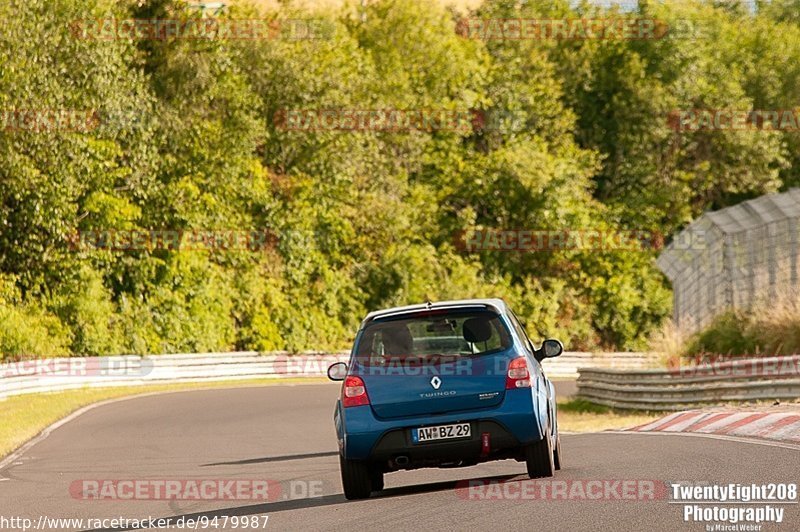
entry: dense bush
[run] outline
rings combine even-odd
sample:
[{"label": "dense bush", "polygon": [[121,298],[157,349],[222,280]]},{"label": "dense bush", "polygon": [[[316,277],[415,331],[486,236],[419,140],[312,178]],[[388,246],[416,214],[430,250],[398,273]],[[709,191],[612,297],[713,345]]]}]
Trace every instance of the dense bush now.
[{"label": "dense bush", "polygon": [[41,309],[41,307],[23,302],[12,278],[4,275],[0,277],[0,351],[5,359],[15,359],[27,357],[32,353],[53,356],[69,354],[70,338],[69,330],[61,322],[57,317]]},{"label": "dense bush", "polygon": [[695,355],[709,353],[727,355],[792,355],[800,352],[800,299],[795,295],[786,295],[766,303],[762,303],[749,310],[740,310],[730,311],[718,316],[704,329],[687,339],[684,346],[684,355]]},{"label": "dense bush", "polygon": [[[458,15],[421,0],[351,2],[336,12],[303,12],[288,2],[281,13],[260,14],[238,2],[224,17],[323,18],[330,27],[329,38],[314,40],[112,40],[74,38],[74,20],[183,18],[197,16],[178,0],[12,0],[0,6],[0,109],[90,109],[99,119],[90,131],[0,131],[0,349],[4,357],[252,349],[332,349],[347,346],[366,311],[386,306],[450,298],[499,296],[508,299],[536,337],[559,336],[570,349],[639,349],[670,312],[670,291],[654,265],[654,251],[465,252],[455,244],[462,231],[498,229],[645,230],[669,234],[700,213],[797,182],[797,140],[789,133],[740,131],[676,133],[667,127],[666,114],[680,108],[788,108],[800,97],[793,72],[800,58],[800,27],[793,13],[773,6],[758,14],[697,0],[642,8],[644,13],[609,13],[588,3],[491,1],[470,16],[486,18],[637,17],[695,21],[708,32],[702,37],[647,40],[476,40],[456,33]],[[490,116],[492,127],[408,132],[289,131],[275,121],[285,109],[447,109]],[[77,249],[69,244],[76,232],[137,229],[270,231],[270,246],[254,251],[140,249],[128,251]]]}]

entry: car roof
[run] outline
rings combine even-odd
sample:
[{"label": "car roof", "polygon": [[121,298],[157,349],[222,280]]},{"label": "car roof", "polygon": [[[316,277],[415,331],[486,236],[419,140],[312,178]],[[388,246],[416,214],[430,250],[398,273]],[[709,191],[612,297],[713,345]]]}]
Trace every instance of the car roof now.
[{"label": "car roof", "polygon": [[508,307],[504,300],[497,298],[488,298],[486,299],[469,299],[434,302],[430,302],[386,309],[371,312],[367,315],[362,324],[380,318],[427,310],[472,307],[487,307],[501,313],[508,311]]}]

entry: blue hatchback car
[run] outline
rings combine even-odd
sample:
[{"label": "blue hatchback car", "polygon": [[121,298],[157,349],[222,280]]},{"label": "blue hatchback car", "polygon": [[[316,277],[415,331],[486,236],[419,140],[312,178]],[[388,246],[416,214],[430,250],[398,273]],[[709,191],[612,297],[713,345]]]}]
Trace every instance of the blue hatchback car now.
[{"label": "blue hatchback car", "polygon": [[328,378],[343,382],[341,395],[337,402],[334,417],[338,440],[342,482],[346,499],[368,498],[372,491],[382,491],[384,473],[426,467],[464,467],[491,460],[512,459],[526,462],[530,478],[550,477],[562,461],[553,384],[544,375],[540,362],[545,358],[559,356],[564,348],[558,340],[546,339],[537,350],[511,309],[500,298],[419,304],[370,313],[360,325],[348,365],[340,362],[329,367]]}]

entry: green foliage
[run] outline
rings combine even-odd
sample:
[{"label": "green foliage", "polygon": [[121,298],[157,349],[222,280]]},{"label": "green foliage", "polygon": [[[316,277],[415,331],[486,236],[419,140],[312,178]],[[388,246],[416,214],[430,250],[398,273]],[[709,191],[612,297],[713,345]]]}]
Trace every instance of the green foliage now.
[{"label": "green foliage", "polygon": [[[647,3],[643,13],[616,14],[621,17],[652,17],[673,30],[661,39],[627,40],[576,40],[553,49],[551,53],[564,81],[566,101],[578,116],[576,138],[580,145],[603,153],[603,166],[596,178],[596,197],[609,205],[621,221],[640,227],[658,228],[668,235],[708,208],[717,208],[777,189],[781,184],[779,173],[787,167],[785,143],[781,133],[729,130],[678,132],[668,126],[669,113],[698,109],[727,110],[774,109],[782,104],[776,99],[755,101],[754,84],[745,73],[755,68],[774,71],[792,63],[784,58],[766,62],[758,51],[763,34],[753,26],[752,15],[745,11],[737,13],[697,0],[683,2]],[[762,72],[758,79],[773,75]]]},{"label": "green foliage", "polygon": [[235,327],[232,319],[233,303],[230,274],[208,260],[203,251],[188,251],[181,254],[177,254],[164,261],[156,260],[148,276],[141,280],[142,288],[136,291],[139,297],[124,300],[122,307],[124,335],[130,342],[125,348],[127,352],[144,353],[210,352],[231,350],[235,341]]},{"label": "green foliage", "polygon": [[800,299],[794,294],[785,294],[760,303],[750,310],[735,310],[719,315],[701,331],[692,336],[684,343],[684,355],[712,354],[733,355],[794,355],[800,351]]},{"label": "green foliage", "polygon": [[[238,2],[225,17],[322,18],[333,30],[326,39],[178,40],[76,39],[69,29],[74,19],[195,18],[182,1],[14,0],[0,5],[0,20],[6,20],[0,40],[0,109],[66,109],[96,111],[99,122],[88,131],[0,131],[0,272],[2,279],[0,349],[4,356],[181,352],[236,349],[342,349],[350,344],[360,320],[370,310],[428,300],[500,296],[511,303],[534,337],[559,336],[569,349],[639,349],[669,313],[670,294],[649,250],[633,252],[579,250],[469,253],[456,247],[456,235],[470,230],[649,230],[669,234],[705,210],[798,183],[798,136],[788,132],[717,131],[675,132],[666,124],[669,113],[681,108],[782,109],[796,105],[800,30],[795,12],[771,3],[756,15],[692,0],[675,4],[650,1],[644,13],[627,14],[569,2],[486,2],[473,16],[502,18],[655,17],[668,23],[688,19],[707,32],[700,39],[610,40],[475,40],[456,33],[457,15],[423,0],[384,0],[311,14],[286,1],[279,12],[260,13]],[[276,119],[285,110],[425,109],[483,113],[488,126],[449,131],[290,131]],[[79,231],[150,230],[268,230],[269,246],[252,251],[138,249],[126,251],[76,249],[68,244]]]},{"label": "green foliage", "polygon": [[559,412],[582,413],[607,414],[613,410],[612,408],[596,404],[584,399],[576,398],[559,403],[558,408]]},{"label": "green foliage", "polygon": [[48,357],[69,354],[70,336],[69,330],[53,315],[32,304],[23,303],[14,279],[6,275],[0,275],[0,361],[29,358],[33,356]]},{"label": "green foliage", "polygon": [[85,266],[80,269],[75,277],[67,280],[58,286],[58,294],[51,298],[48,305],[73,334],[70,350],[74,353],[85,355],[98,355],[124,352],[116,305],[112,302],[110,291],[104,286],[102,276],[98,272]]},{"label": "green foliage", "polygon": [[713,322],[688,341],[685,354],[690,355],[709,353],[728,355],[756,354],[756,342],[754,338],[744,331],[747,324],[747,315],[741,312],[729,311],[716,317]]}]

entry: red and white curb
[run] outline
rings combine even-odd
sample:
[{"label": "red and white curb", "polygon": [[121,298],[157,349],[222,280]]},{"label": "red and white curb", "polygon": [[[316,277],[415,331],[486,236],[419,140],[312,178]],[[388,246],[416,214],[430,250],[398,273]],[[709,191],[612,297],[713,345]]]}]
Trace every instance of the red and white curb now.
[{"label": "red and white curb", "polygon": [[800,413],[783,412],[777,413],[751,412],[719,412],[685,411],[668,415],[655,421],[625,430],[629,432],[686,433],[746,437],[751,437],[793,443],[800,443]]}]

